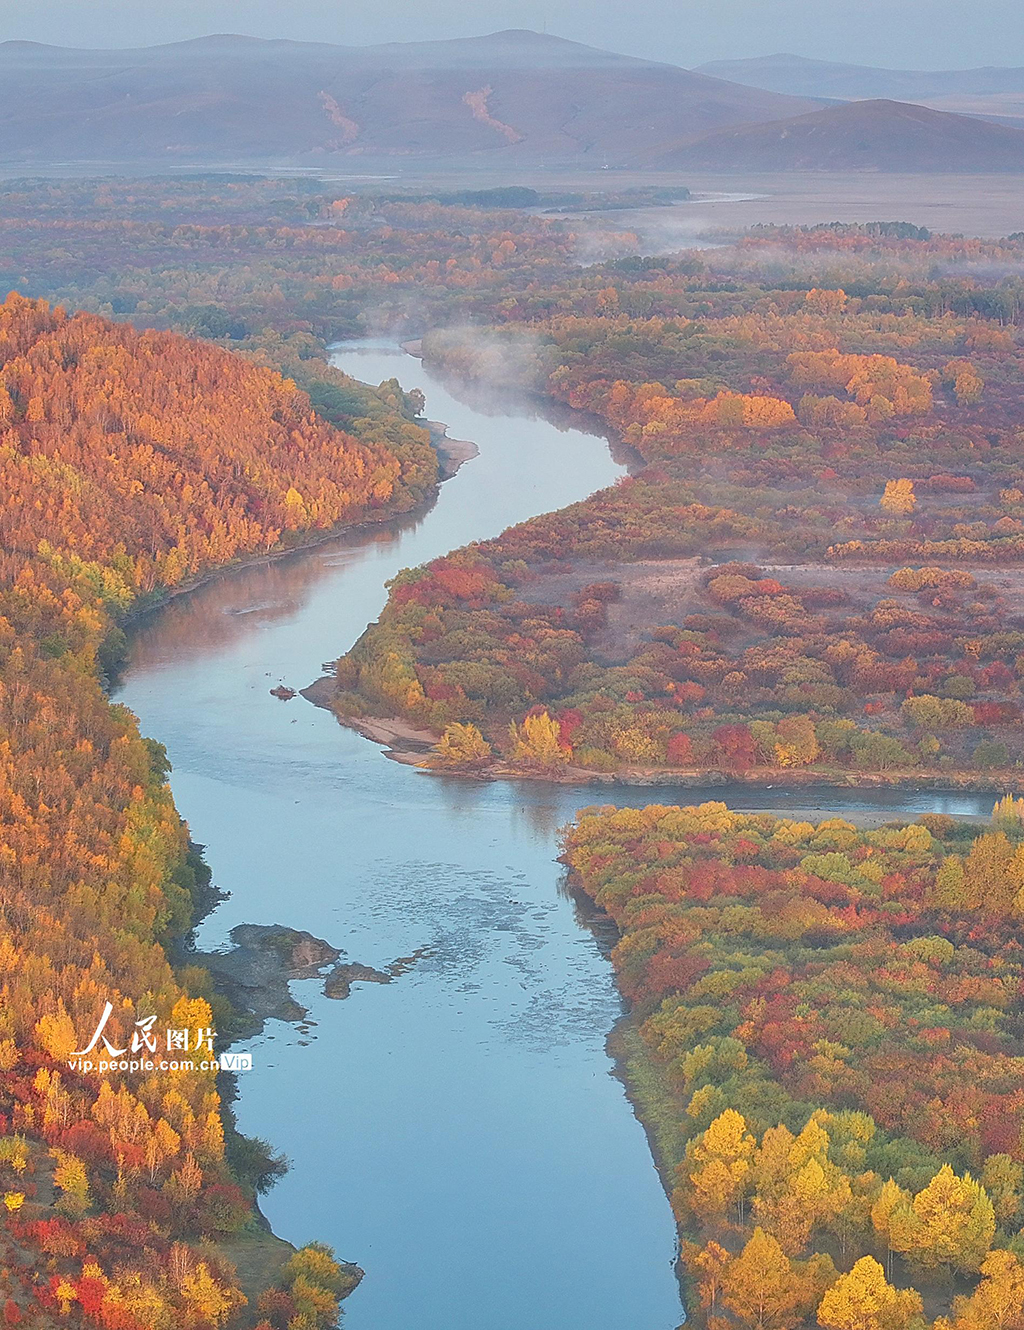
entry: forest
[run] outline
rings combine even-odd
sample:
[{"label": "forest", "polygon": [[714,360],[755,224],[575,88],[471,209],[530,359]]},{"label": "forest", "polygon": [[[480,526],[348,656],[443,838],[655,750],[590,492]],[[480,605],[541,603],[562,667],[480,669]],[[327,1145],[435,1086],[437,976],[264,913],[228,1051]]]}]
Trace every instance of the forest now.
[{"label": "forest", "polygon": [[838,817],[814,824],[763,814],[738,814],[725,806],[584,809],[565,835],[564,855],[575,885],[612,917],[620,934],[612,959],[637,1035],[630,1072],[639,1111],[652,1133],[681,1233],[690,1304],[709,1326],[876,1330],[925,1326],[985,1330],[1017,1324],[1024,1311],[1024,1176],[1020,918],[1024,905],[1024,801],[1007,796],[996,803],[990,827],[978,829],[939,814],[865,831]]},{"label": "forest", "polygon": [[[7,499],[0,517],[0,934],[5,998],[0,1006],[0,1303],[6,1324],[297,1330],[330,1325],[356,1274],[316,1243],[293,1255],[262,1232],[252,1204],[282,1167],[267,1144],[240,1137],[213,1075],[90,1078],[67,1064],[108,998],[126,1025],[149,1018],[230,1032],[231,1013],[182,945],[206,900],[208,876],[172,804],[166,756],[104,692],[134,613],[232,562],[312,542],[337,527],[412,512],[431,497],[438,475],[416,393],[356,383],[327,364],[333,339],[376,334],[420,340],[426,360],[455,378],[500,382],[578,416],[630,451],[629,477],[590,499],[398,575],[381,618],[337,665],[335,707],[341,717],[400,716],[430,733],[429,766],[459,773],[568,779],[740,779],[1016,788],[1020,781],[1024,484],[1019,419],[1024,233],[994,241],[937,235],[903,223],[754,229],[705,251],[647,257],[635,232],[584,214],[590,198],[550,200],[476,191],[427,197],[335,191],[320,180],[185,176],[155,180],[6,181],[0,188],[0,283],[16,291],[0,309],[0,460]],[[1024,1317],[1018,922],[1024,888],[1022,806],[1010,800],[982,835],[938,817],[875,831],[702,809],[590,810],[569,833],[564,851],[578,885],[616,921],[615,967],[637,1031],[629,1078],[673,1194],[693,1297],[715,1328],[901,1330],[927,1319],[967,1330],[1009,1329]],[[259,1249],[267,1278],[253,1281],[245,1249]]]},{"label": "forest", "polygon": [[[1015,407],[1024,382],[1012,307],[983,309],[981,297],[940,300],[933,268],[921,296],[912,281],[924,254],[937,264],[951,240],[822,228],[824,234],[776,236],[767,270],[738,289],[733,270],[756,262],[763,238],[752,235],[720,262],[728,272],[693,274],[691,260],[663,261],[664,302],[688,313],[622,314],[616,286],[597,293],[605,311],[521,317],[487,329],[437,329],[423,337],[423,356],[457,375],[506,381],[576,408],[634,450],[631,476],[612,489],[401,576],[382,618],[338,666],[338,711],[397,713],[441,736],[440,765],[563,775],[714,771],[759,779],[783,767],[792,774],[1000,786],[1021,763],[1019,694],[1024,624],[1018,613],[1024,528],[1024,480]],[[816,252],[812,239],[827,244],[817,281],[842,275],[845,286],[777,280],[778,246],[795,269]]]},{"label": "forest", "polygon": [[134,716],[104,696],[104,679],[120,658],[132,614],[230,562],[298,544],[342,525],[408,511],[430,492],[437,462],[411,401],[393,384],[376,393],[354,384],[346,400],[355,417],[355,433],[344,433],[318,416],[296,383],[231,352],[167,332],[146,332],[13,294],[0,307],[0,467],[4,492],[0,570],[0,1114],[0,1309],[4,1325],[83,1324],[111,1330],[189,1330],[226,1324],[307,1330],[335,1324],[338,1301],[358,1275],[316,1242],[296,1253],[267,1233],[253,1203],[285,1167],[265,1142],[239,1136],[213,1069],[89,1072],[74,1061],[108,1002],[119,1030],[168,1026],[230,1038],[233,1013],[189,955],[184,938],[209,903],[209,875],[173,805],[163,746],[140,736]]}]

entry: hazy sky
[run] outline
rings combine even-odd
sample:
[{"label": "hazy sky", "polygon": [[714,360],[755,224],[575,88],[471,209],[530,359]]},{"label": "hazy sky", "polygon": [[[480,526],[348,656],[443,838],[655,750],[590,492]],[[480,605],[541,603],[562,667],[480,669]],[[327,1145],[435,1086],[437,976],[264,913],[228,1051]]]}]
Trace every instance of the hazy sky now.
[{"label": "hazy sky", "polygon": [[82,46],[132,46],[223,32],[357,44],[474,35],[509,27],[528,27],[640,56],[691,66],[711,59],[760,55],[786,50],[809,56],[907,68],[950,68],[985,64],[1024,65],[1024,32],[1018,0],[855,0],[581,0],[331,0],[0,0],[0,40],[15,38]]}]

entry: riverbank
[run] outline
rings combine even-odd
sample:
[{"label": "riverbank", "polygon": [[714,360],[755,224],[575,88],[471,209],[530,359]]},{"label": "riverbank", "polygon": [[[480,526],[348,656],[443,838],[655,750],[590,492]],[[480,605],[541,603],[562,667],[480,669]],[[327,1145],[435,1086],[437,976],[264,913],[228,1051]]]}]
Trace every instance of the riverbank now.
[{"label": "riverbank", "polygon": [[399,717],[353,717],[338,713],[332,706],[335,682],[331,676],[323,676],[300,693],[316,706],[333,712],[340,723],[385,748],[384,755],[394,761],[416,767],[430,775],[492,781],[531,781],[579,787],[667,788],[700,789],[738,785],[768,789],[781,787],[926,791],[1001,795],[1024,790],[1024,776],[1020,771],[980,772],[911,769],[900,771],[857,772],[842,768],[826,769],[759,768],[733,771],[687,768],[627,768],[617,772],[596,772],[568,764],[558,768],[528,770],[497,761],[470,768],[450,768],[433,765],[427,759],[433,752],[440,736]]},{"label": "riverbank", "polygon": [[[619,1082],[637,1120],[644,1132],[657,1173],[670,1203],[676,1184],[676,1169],[685,1157],[685,1141],[679,1129],[679,1119],[684,1107],[673,1093],[664,1068],[656,1062],[642,1039],[638,1023],[632,1011],[627,1011],[608,1037],[607,1048],[613,1067],[612,1074]],[[677,1255],[675,1270],[684,1306],[695,1306],[681,1255]],[[677,1235],[680,1251],[682,1243],[688,1236],[677,1223]]]},{"label": "riverbank", "polygon": [[[192,894],[197,907],[188,939],[179,939],[167,955],[174,966],[199,965],[209,972],[213,991],[225,1002],[228,1014],[219,1011],[219,1034],[224,1037],[216,1052],[221,1053],[262,1032],[269,1018],[299,1025],[309,1014],[291,996],[290,984],[292,980],[323,977],[323,992],[330,997],[348,997],[348,984],[355,978],[390,982],[392,975],[342,961],[343,952],[309,933],[277,925],[267,927],[240,925],[231,930],[231,950],[205,953],[194,946],[195,930],[227,897],[215,887],[201,847],[192,842],[189,852],[198,885]],[[253,1308],[262,1293],[282,1287],[286,1266],[300,1249],[276,1233],[260,1205],[261,1186],[255,1177],[248,1177],[253,1221],[240,1231],[218,1234],[214,1243],[217,1252],[235,1269],[238,1286]],[[274,1163],[266,1142],[245,1137],[239,1130],[233,1105],[238,1095],[238,1075],[232,1071],[220,1071],[218,1081],[227,1154],[251,1163],[261,1149],[267,1149],[266,1163]],[[358,1264],[338,1258],[339,1281],[334,1291],[340,1305],[358,1287],[366,1273]],[[391,968],[398,977],[419,957],[398,959]]]},{"label": "riverbank", "polygon": [[455,476],[464,464],[480,455],[478,446],[469,441],[449,438],[444,422],[424,420],[421,425],[427,429],[439,462],[438,479],[421,501],[403,510],[388,510],[373,516],[363,516],[356,520],[338,523],[331,528],[309,533],[296,543],[277,547],[263,553],[240,557],[214,567],[174,587],[155,590],[133,604],[117,626],[127,632],[180,597],[188,595],[226,576],[312,552],[331,541],[373,530],[385,531],[426,516],[436,502],[442,485]]},{"label": "riverbank", "polygon": [[447,432],[448,426],[442,422],[428,420],[423,422],[430,435],[431,442],[440,459],[440,472],[439,483],[452,479],[464,463],[479,456],[479,447],[471,441],[450,438]]}]

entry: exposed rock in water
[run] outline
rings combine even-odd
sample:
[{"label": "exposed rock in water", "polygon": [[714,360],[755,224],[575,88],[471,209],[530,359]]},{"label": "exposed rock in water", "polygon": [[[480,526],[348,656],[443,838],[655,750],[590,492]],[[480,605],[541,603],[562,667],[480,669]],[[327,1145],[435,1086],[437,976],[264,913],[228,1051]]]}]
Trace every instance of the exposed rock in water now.
[{"label": "exposed rock in water", "polygon": [[342,1288],[338,1292],[339,1299],[347,1298],[355,1289],[359,1285],[365,1274],[364,1270],[356,1264],[349,1262],[343,1261],[339,1262],[341,1270],[341,1276],[344,1281]]},{"label": "exposed rock in water", "polygon": [[325,675],[315,681],[307,687],[300,690],[301,696],[314,705],[325,710],[332,710],[332,703],[337,686],[336,680],[333,673],[325,673]]},{"label": "exposed rock in water", "polygon": [[233,948],[226,952],[195,953],[195,960],[209,969],[219,990],[227,996],[235,1008],[252,1019],[251,1033],[259,1032],[266,1020],[271,1018],[294,1022],[301,1021],[308,1012],[290,996],[289,984],[292,980],[317,978],[325,967],[337,961],[342,953],[336,948],[307,932],[278,925],[241,924],[230,931]]},{"label": "exposed rock in water", "polygon": [[191,959],[210,970],[217,989],[225,995],[243,1020],[239,1038],[258,1033],[269,1018],[296,1023],[304,1020],[309,1013],[292,997],[289,988],[290,981],[324,977],[324,995],[341,1000],[349,996],[353,982],[391,983],[431,950],[424,946],[408,957],[398,958],[384,970],[341,959],[344,953],[327,942],[307,932],[280,925],[241,924],[230,930],[232,949],[223,952],[193,953]]},{"label": "exposed rock in water", "polygon": [[398,958],[389,964],[384,971],[356,963],[338,962],[326,977],[323,991],[327,997],[341,999],[348,998],[352,983],[359,982],[390,983],[404,974],[421,959],[431,954],[434,948],[428,947],[418,948],[411,956]]},{"label": "exposed rock in water", "polygon": [[410,956],[397,958],[387,966],[387,972],[390,978],[394,979],[403,975],[421,960],[434,954],[434,948],[430,946],[425,946],[416,949]]},{"label": "exposed rock in water", "polygon": [[269,690],[271,694],[283,701],[288,701],[296,696],[296,690],[281,684]]},{"label": "exposed rock in water", "polygon": [[231,930],[230,936],[237,949],[277,956],[287,979],[313,978],[326,965],[338,959],[342,952],[325,941],[307,932],[280,925],[263,925],[241,924]]},{"label": "exposed rock in water", "polygon": [[391,983],[393,978],[391,974],[357,963],[338,963],[326,977],[323,991],[328,998],[343,999],[349,996],[352,982],[361,981],[379,983]]}]

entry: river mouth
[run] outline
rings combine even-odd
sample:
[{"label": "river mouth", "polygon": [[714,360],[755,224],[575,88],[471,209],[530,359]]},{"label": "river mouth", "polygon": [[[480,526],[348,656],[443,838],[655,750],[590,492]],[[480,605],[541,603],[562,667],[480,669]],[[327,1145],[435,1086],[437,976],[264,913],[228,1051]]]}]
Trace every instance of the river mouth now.
[{"label": "river mouth", "polygon": [[345,1002],[325,998],[322,979],[298,980],[291,987],[307,1018],[297,1025],[270,1018],[262,1034],[244,1044],[255,1065],[238,1077],[240,1129],[268,1139],[293,1160],[293,1170],[262,1204],[276,1231],[293,1242],[324,1239],[368,1272],[344,1312],[351,1330],[567,1330],[672,1330],[683,1318],[673,1266],[676,1228],[645,1139],[613,1071],[605,1043],[622,1010],[607,960],[564,886],[555,833],[583,804],[727,800],[735,806],[887,818],[930,811],[985,815],[992,796],[922,791],[733,788],[588,790],[541,783],[479,783],[432,778],[383,758],[378,748],[299,697],[280,701],[272,687],[302,688],[354,641],[385,604],[385,582],[398,571],[583,497],[624,473],[604,442],[524,398],[465,396],[397,348],[365,343],[340,350],[334,363],[365,381],[398,376],[405,388],[423,387],[429,416],[480,447],[424,514],[218,578],[138,624],[118,696],[169,750],[175,799],[229,898],[202,924],[200,947],[221,947],[236,924],[285,925],[325,939],[349,960],[382,971],[398,957],[421,957],[390,984],[353,982]]}]

